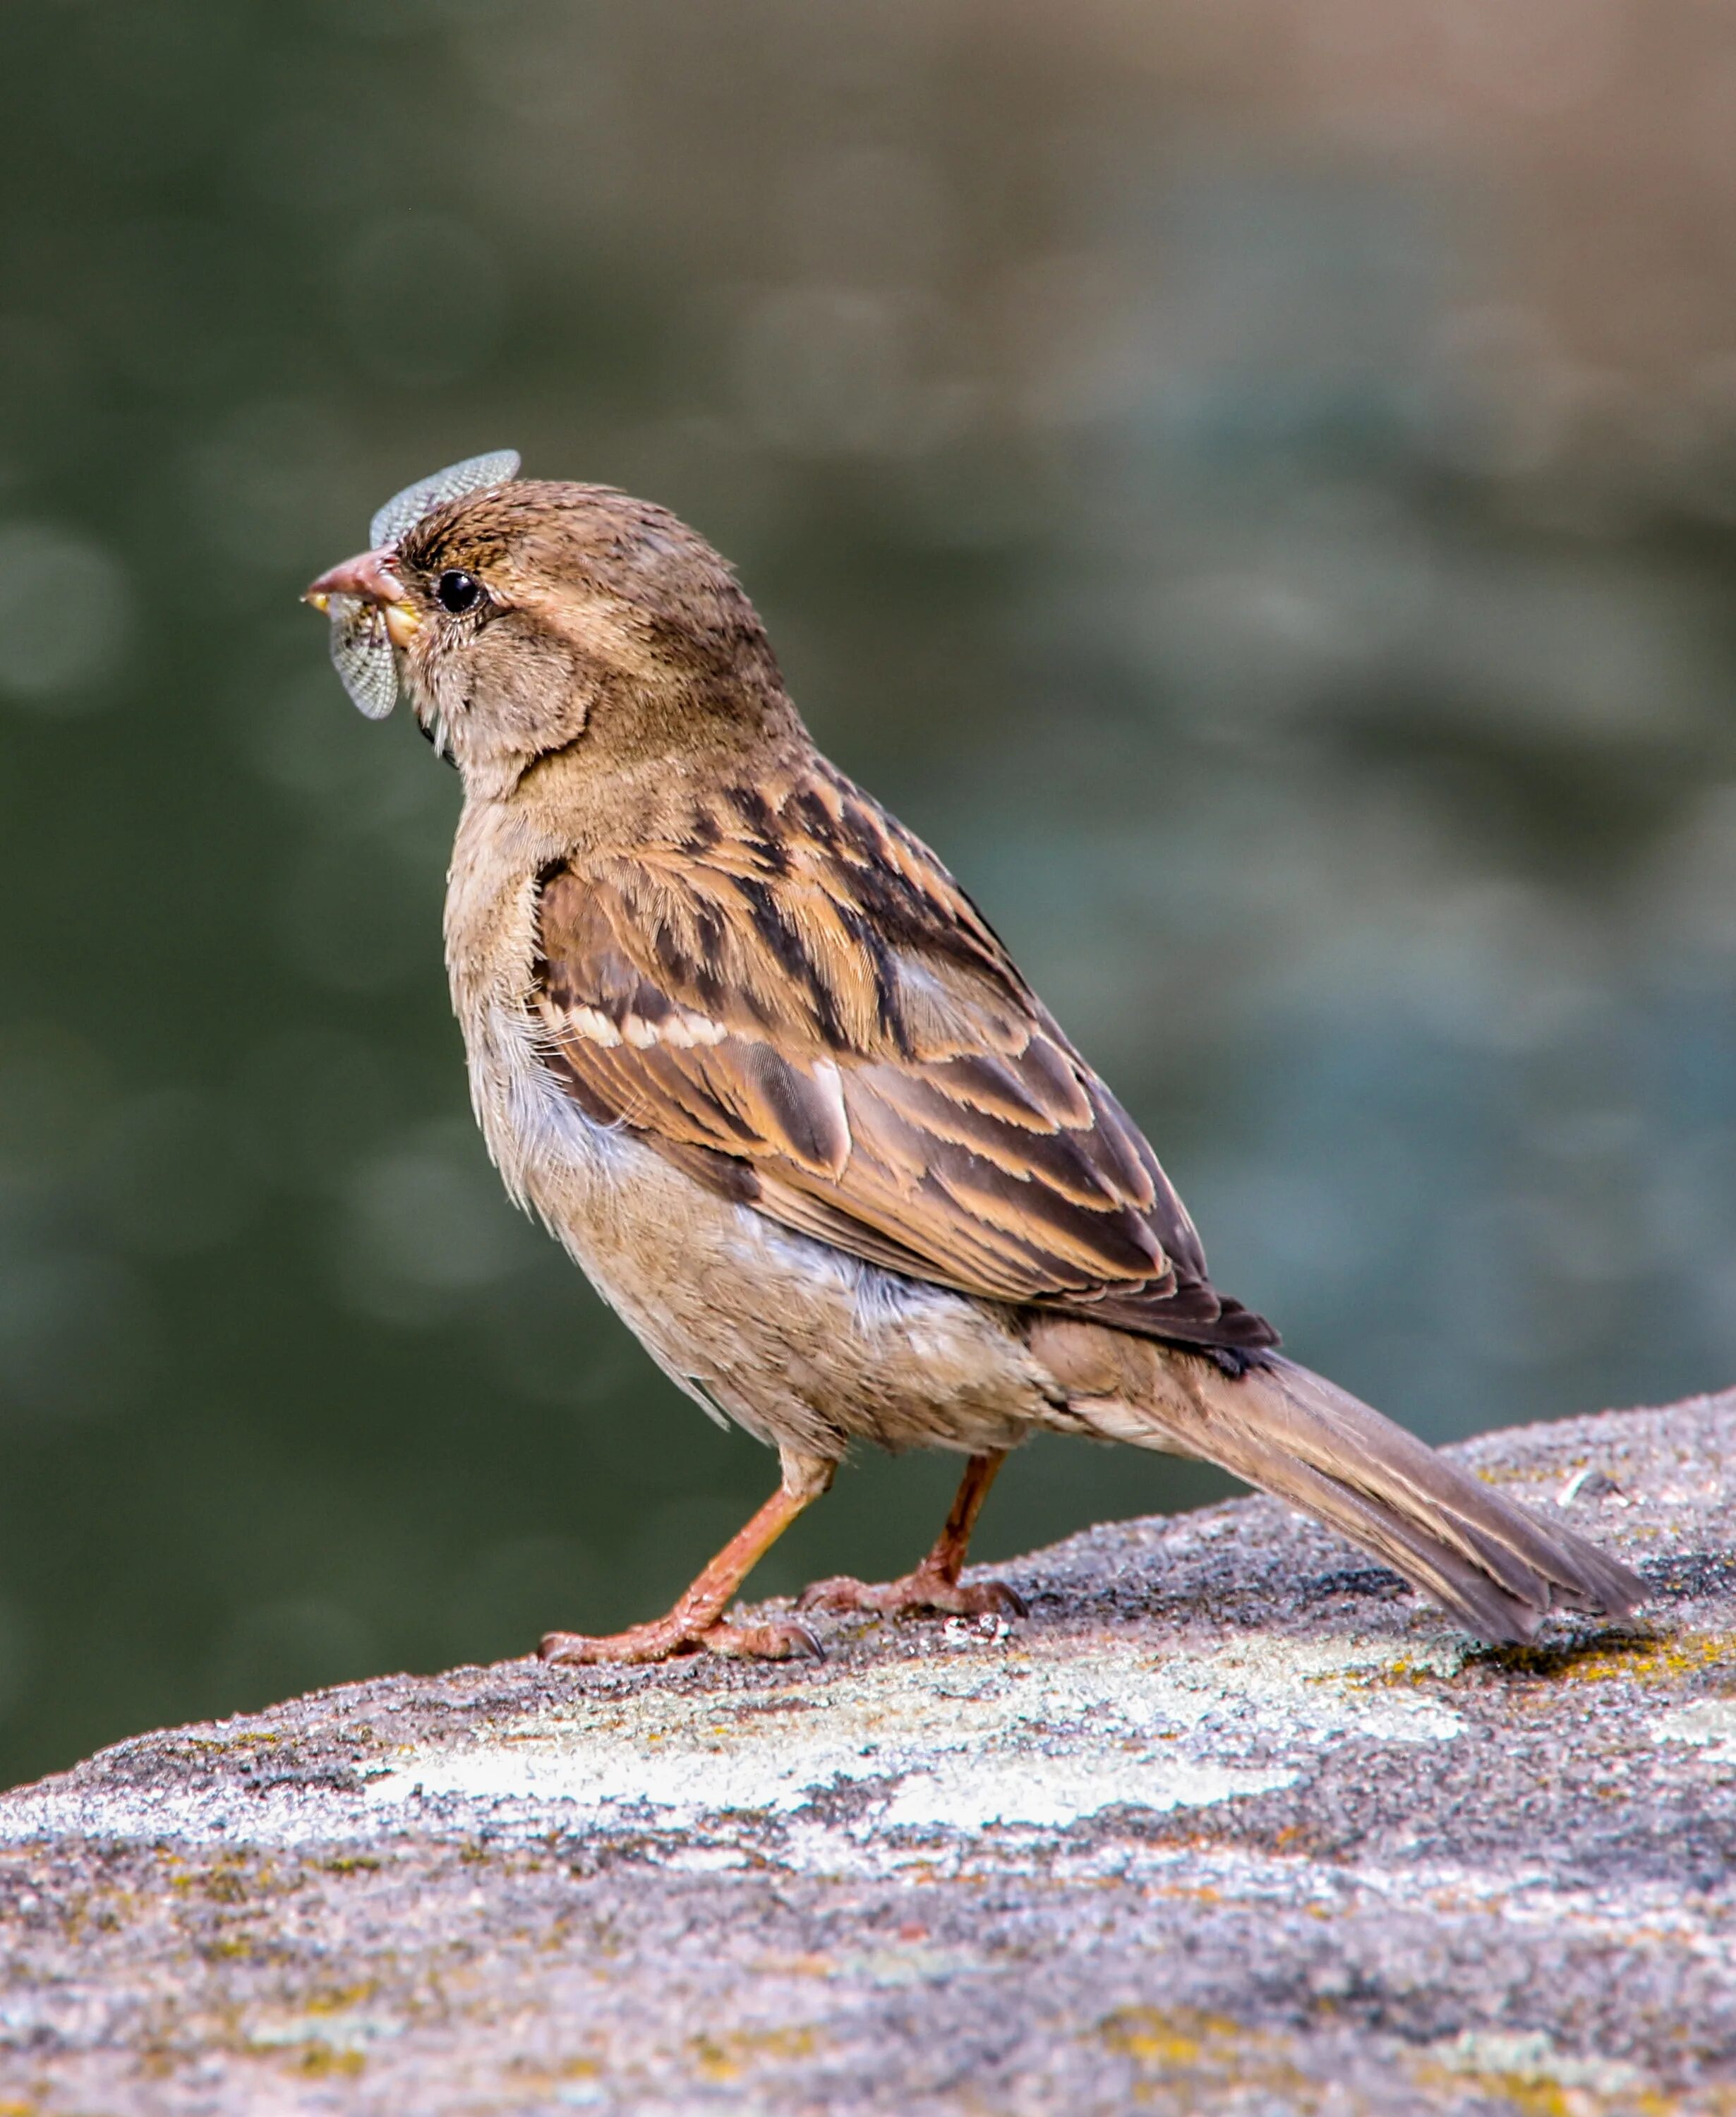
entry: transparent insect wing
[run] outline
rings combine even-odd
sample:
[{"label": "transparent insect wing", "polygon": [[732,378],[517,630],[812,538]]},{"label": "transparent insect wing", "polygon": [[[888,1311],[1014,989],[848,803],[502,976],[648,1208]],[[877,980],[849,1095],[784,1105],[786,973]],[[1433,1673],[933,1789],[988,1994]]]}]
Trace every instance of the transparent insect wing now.
[{"label": "transparent insect wing", "polygon": [[395,542],[431,509],[449,500],[517,477],[521,460],[516,450],[501,450],[473,457],[450,466],[404,489],[385,504],[372,518],[369,533],[371,547],[376,551]]},{"label": "transparent insect wing", "polygon": [[399,692],[395,656],[381,611],[370,601],[345,594],[333,594],[329,602],[331,661],[353,703],[370,720],[381,720],[392,712]]}]

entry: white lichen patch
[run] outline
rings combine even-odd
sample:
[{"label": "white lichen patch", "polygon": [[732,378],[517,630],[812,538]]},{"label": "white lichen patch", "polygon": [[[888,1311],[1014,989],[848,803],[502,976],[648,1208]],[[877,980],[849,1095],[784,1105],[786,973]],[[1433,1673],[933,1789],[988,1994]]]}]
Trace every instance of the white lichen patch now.
[{"label": "white lichen patch", "polygon": [[406,2023],[381,2013],[344,2011],[280,2016],[258,2020],[245,2031],[246,2044],[256,2050],[321,2046],[337,2053],[364,2054],[371,2046],[402,2034]]},{"label": "white lichen patch", "polygon": [[1706,1749],[1707,1761],[1721,1764],[1736,1764],[1736,1698],[1716,1697],[1697,1700],[1660,1714],[1651,1727],[1651,1738],[1656,1742],[1676,1742],[1697,1746]]},{"label": "white lichen patch", "polygon": [[1157,1657],[1133,1641],[1046,1642],[995,1652],[898,1662],[771,1692],[702,1695],[649,1685],[625,1695],[576,1691],[570,1700],[467,1744],[429,1747],[405,1755],[370,1786],[376,1806],[443,1797],[487,1806],[562,1803],[592,1823],[683,1824],[733,1811],[790,1815],[838,1788],[860,1789],[875,1827],[976,1830],[1000,1824],[1058,1828],[1120,1806],[1157,1811],[1198,1806],[1289,1786],[1321,1746],[1347,1740],[1413,1745],[1451,1740],[1461,1731],[1458,1716],[1434,1700],[1378,1686],[1392,1644],[1364,1638],[1309,1640],[1235,1635],[1207,1653]]},{"label": "white lichen patch", "polygon": [[1465,2031],[1454,2038],[1430,2046],[1429,2055],[1450,2073],[1490,2078],[1524,2088],[1558,2088],[1587,2091],[1600,2097],[1624,2096],[1645,2087],[1645,2077],[1632,2064],[1596,2056],[1578,2057],[1560,2051],[1548,2034],[1540,2032]]}]

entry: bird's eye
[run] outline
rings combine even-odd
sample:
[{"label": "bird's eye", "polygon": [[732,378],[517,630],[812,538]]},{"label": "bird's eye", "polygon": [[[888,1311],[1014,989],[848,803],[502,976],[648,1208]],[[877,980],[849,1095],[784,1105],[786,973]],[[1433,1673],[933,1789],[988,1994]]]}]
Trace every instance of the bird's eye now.
[{"label": "bird's eye", "polygon": [[462,614],[473,609],[482,597],[484,592],[481,583],[466,571],[455,569],[442,572],[436,585],[436,597],[443,608],[451,614]]}]

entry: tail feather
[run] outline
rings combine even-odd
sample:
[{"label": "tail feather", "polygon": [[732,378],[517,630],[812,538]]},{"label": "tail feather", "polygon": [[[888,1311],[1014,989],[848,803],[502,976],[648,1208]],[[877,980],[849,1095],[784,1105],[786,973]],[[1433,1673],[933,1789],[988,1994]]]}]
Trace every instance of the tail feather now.
[{"label": "tail feather", "polygon": [[1463,1619],[1479,1636],[1498,1642],[1530,1637],[1538,1616],[1512,1588],[1400,1512],[1297,1460],[1274,1475],[1249,1470],[1242,1474],[1321,1520],[1393,1568],[1410,1584]]},{"label": "tail feather", "polygon": [[1340,1530],[1493,1643],[1524,1643],[1554,1606],[1620,1620],[1643,1599],[1644,1585],[1630,1570],[1572,1532],[1544,1523],[1334,1384],[1278,1354],[1266,1354],[1240,1375],[1228,1375],[1209,1359],[1095,1326],[1068,1323],[1046,1330],[1033,1345],[1068,1388],[1073,1413],[1103,1437],[1211,1460]]}]

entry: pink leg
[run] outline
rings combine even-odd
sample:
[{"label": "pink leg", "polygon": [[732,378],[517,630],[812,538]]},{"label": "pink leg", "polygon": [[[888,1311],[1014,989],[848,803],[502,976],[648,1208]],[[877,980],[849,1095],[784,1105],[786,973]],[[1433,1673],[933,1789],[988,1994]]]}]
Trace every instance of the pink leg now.
[{"label": "pink leg", "polygon": [[966,1615],[991,1613],[1022,1617],[1028,1614],[1023,1599],[1006,1583],[992,1580],[963,1587],[958,1584],[976,1517],[1006,1455],[1004,1450],[971,1456],[947,1520],[932,1549],[912,1572],[889,1583],[870,1584],[845,1575],[811,1584],[799,1598],[798,1608],[842,1612],[859,1611],[893,1616],[934,1613]]},{"label": "pink leg", "polygon": [[820,1655],[820,1645],[806,1626],[786,1621],[749,1626],[725,1623],[722,1617],[754,1566],[792,1521],[829,1487],[835,1465],[815,1459],[785,1455],[783,1485],[700,1573],[665,1617],[607,1636],[551,1632],[539,1643],[540,1658],[561,1665],[652,1663],[698,1649],[738,1658],[786,1659],[799,1654]]}]

